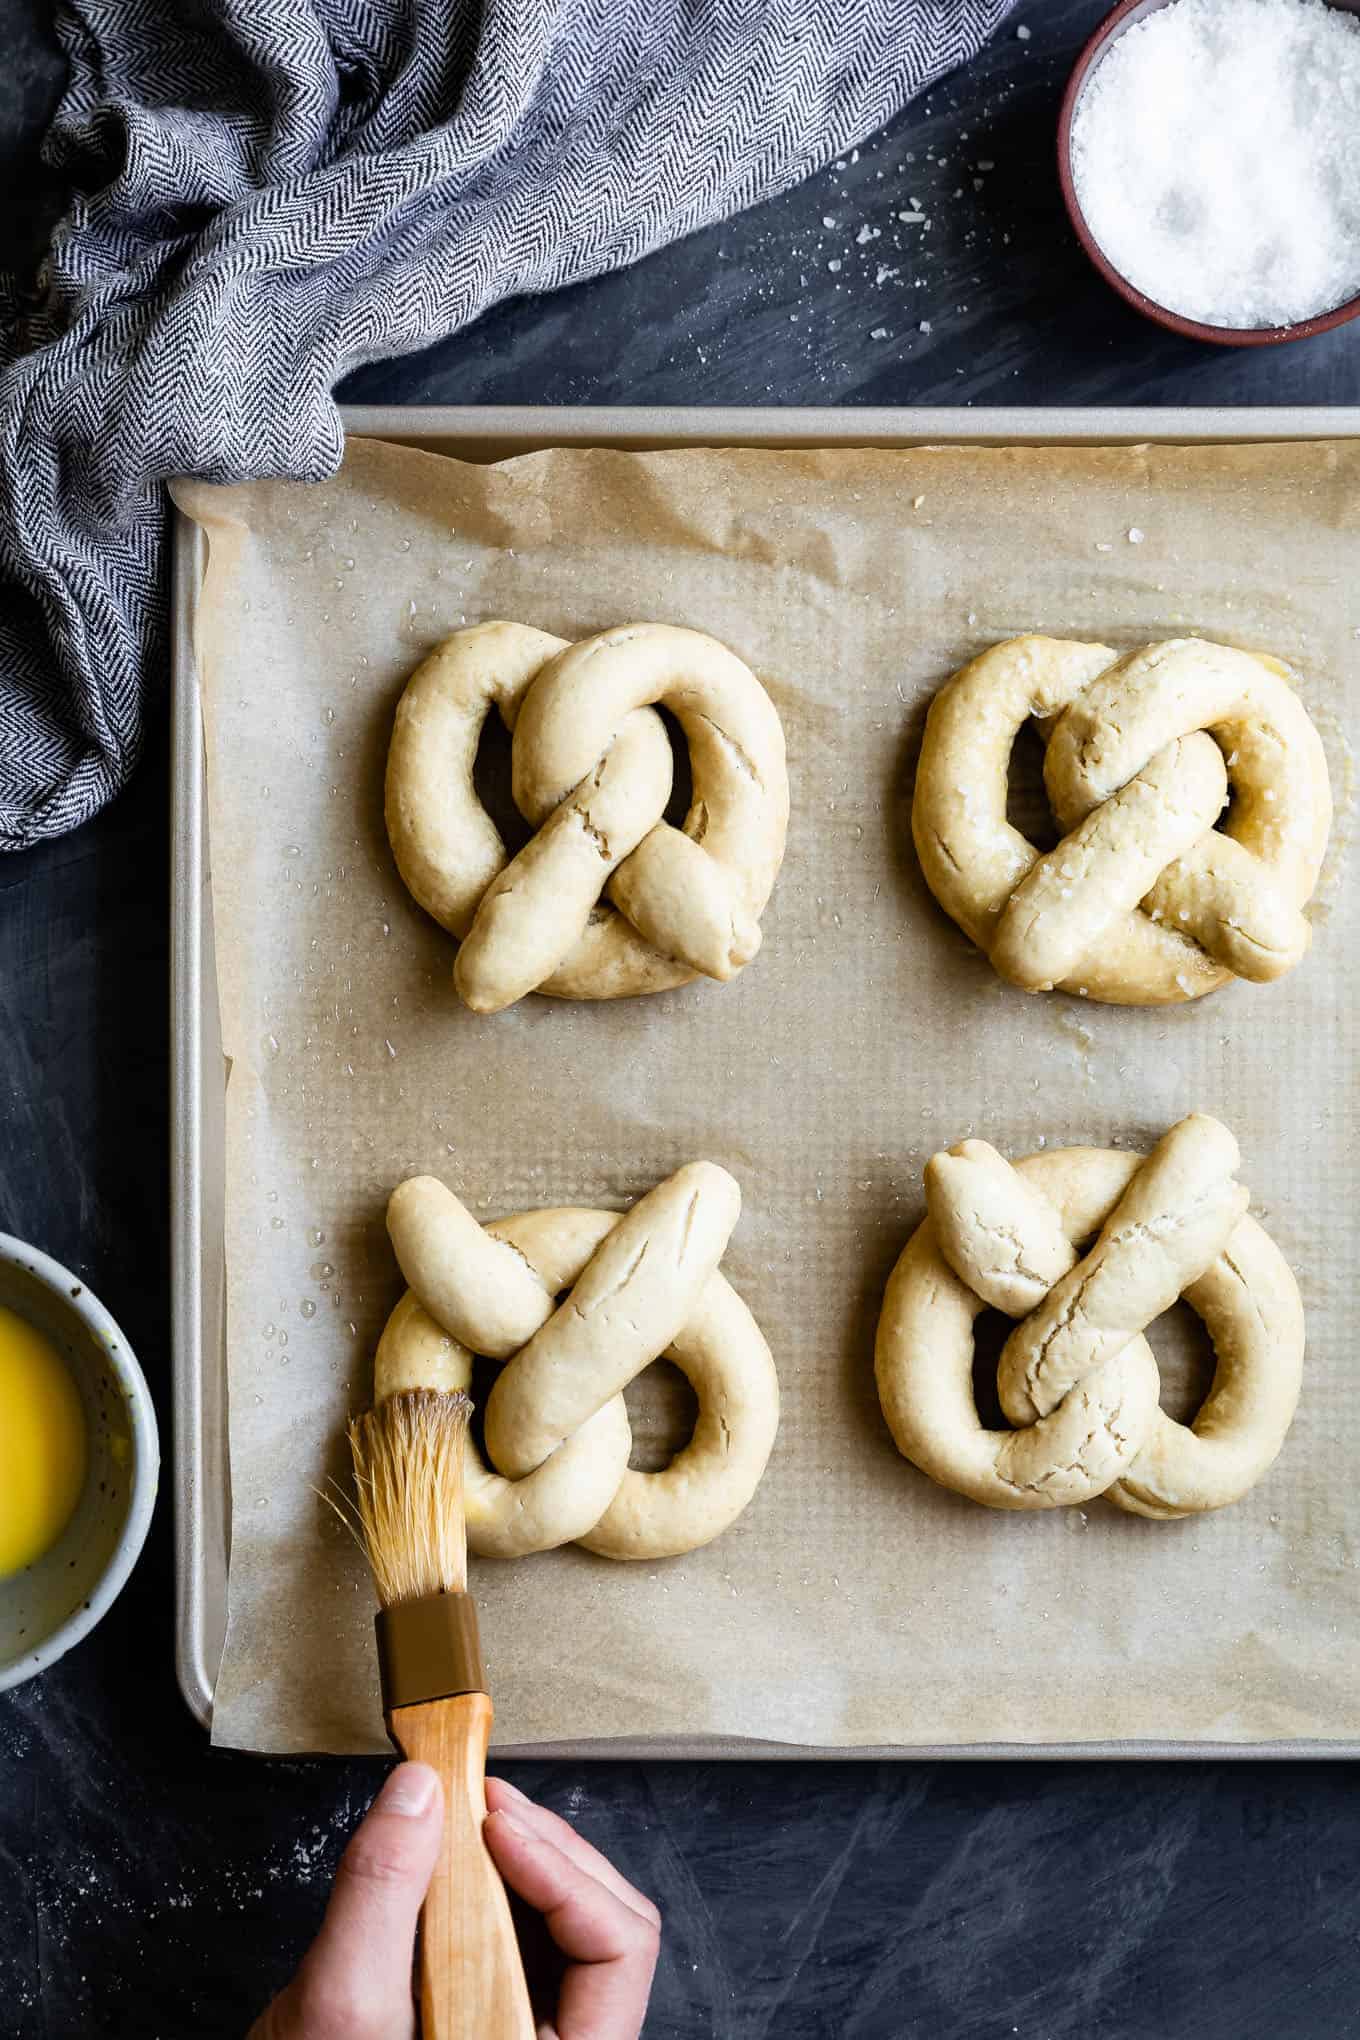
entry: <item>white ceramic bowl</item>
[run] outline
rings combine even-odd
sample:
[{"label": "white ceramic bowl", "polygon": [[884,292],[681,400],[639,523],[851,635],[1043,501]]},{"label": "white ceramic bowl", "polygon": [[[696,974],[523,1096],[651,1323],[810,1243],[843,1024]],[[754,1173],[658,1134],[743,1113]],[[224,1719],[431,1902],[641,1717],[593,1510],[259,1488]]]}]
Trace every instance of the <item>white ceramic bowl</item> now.
[{"label": "white ceramic bowl", "polygon": [[117,1323],[87,1288],[56,1261],[10,1236],[0,1234],[0,1302],[27,1319],[52,1341],[77,1383],[86,1418],[89,1461],[84,1489],[72,1519],[55,1547],[30,1567],[0,1582],[0,1692],[12,1687],[52,1665],[95,1626],[120,1592],[144,1544],[157,1491],[159,1456],[157,1424],[147,1383]]}]

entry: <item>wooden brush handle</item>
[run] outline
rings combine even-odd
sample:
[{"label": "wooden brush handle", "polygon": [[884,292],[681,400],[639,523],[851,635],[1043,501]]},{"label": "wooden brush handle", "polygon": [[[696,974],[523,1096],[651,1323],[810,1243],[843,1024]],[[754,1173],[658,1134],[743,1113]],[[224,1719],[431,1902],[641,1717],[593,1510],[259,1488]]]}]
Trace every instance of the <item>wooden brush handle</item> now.
[{"label": "wooden brush handle", "polygon": [[393,1737],[405,1757],[431,1765],[440,1775],[445,1793],[445,1823],[440,1854],[422,1913],[419,1968],[422,2040],[534,2040],[535,2028],[524,1971],[504,1886],[486,1848],[481,1827],[486,1816],[485,1766],[493,1713],[488,1695],[475,1693],[394,1709],[389,1719]]}]

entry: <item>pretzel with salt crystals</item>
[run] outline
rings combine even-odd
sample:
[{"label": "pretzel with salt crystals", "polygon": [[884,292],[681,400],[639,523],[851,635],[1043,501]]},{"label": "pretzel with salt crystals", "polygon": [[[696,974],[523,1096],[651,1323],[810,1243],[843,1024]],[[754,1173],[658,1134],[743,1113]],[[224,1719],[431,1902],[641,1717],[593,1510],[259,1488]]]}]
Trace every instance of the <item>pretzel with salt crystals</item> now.
[{"label": "pretzel with salt crystals", "polygon": [[[933,895],[1009,981],[1029,991],[1059,989],[1119,1005],[1172,1003],[1202,996],[1236,977],[1267,982],[1292,969],[1307,949],[1311,929],[1301,910],[1315,888],[1332,817],[1328,774],[1321,742],[1280,661],[1196,639],[1169,640],[1122,656],[1102,645],[1025,636],[994,646],[954,676],[931,704],[917,776],[911,826],[919,858]],[[1046,737],[1045,787],[1064,840],[1043,854],[1006,820],[1008,770],[1014,738],[1030,717]],[[1231,792],[1231,810],[1221,828],[1214,825]]]},{"label": "pretzel with salt crystals", "polygon": [[[1193,1114],[1169,1130],[1149,1156],[1087,1148],[1050,1151],[1010,1164],[987,1143],[971,1139],[933,1157],[926,1170],[927,1218],[908,1243],[887,1286],[877,1337],[876,1372],[881,1404],[899,1451],[937,1482],[991,1507],[1014,1510],[1081,1504],[1102,1493],[1127,1512],[1164,1519],[1222,1507],[1240,1498],[1274,1461],[1292,1420],[1300,1385],[1305,1326],[1297,1286],[1276,1245],[1246,1213],[1247,1191],[1232,1180],[1240,1156],[1232,1134],[1215,1119]],[[1180,1296],[1202,1317],[1218,1362],[1211,1389],[1191,1427],[1175,1422],[1160,1409],[1158,1367],[1142,1332]],[[973,1395],[974,1321],[987,1304],[1018,1320],[1001,1354],[997,1388],[1011,1431],[984,1429]]]},{"label": "pretzel with salt crystals", "polygon": [[[776,710],[754,674],[733,652],[702,632],[659,624],[621,626],[573,644],[520,624],[491,621],[453,634],[416,668],[398,705],[386,776],[386,821],[400,875],[420,905],[461,941],[454,974],[458,994],[475,1012],[498,1012],[535,989],[559,998],[606,999],[671,989],[702,975],[731,979],[760,948],[759,920],[782,860],[789,810],[784,738]],[[512,734],[512,788],[516,805],[537,832],[511,859],[472,779],[482,728],[494,707]],[[688,742],[694,794],[682,830],[662,820],[672,786],[672,755],[664,726],[652,703],[672,710]]]},{"label": "pretzel with salt crystals", "polygon": [[[465,1459],[468,1545],[481,1556],[514,1557],[575,1541],[609,1559],[652,1559],[688,1552],[724,1532],[750,1501],[765,1469],[778,1424],[778,1382],[769,1348],[748,1308],[717,1269],[741,1208],[736,1180],[715,1164],[700,1162],[684,1166],[623,1214],[579,1207],[524,1213],[482,1227],[438,1179],[417,1176],[398,1186],[389,1203],[388,1230],[409,1289],[388,1320],[375,1357],[375,1402],[407,1389],[468,1390],[475,1353],[506,1362],[485,1405],[488,1467],[470,1438]],[[688,1377],[700,1405],[692,1440],[658,1473],[629,1469],[632,1435],[621,1390],[663,1354]]]}]

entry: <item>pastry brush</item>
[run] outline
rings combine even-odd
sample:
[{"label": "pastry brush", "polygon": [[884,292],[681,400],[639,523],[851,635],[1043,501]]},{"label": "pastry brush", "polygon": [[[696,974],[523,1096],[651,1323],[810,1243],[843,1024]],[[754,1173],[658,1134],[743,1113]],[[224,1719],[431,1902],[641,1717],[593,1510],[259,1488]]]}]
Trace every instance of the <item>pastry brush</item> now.
[{"label": "pastry brush", "polygon": [[349,1424],[362,1537],[381,1605],[375,1624],[387,1732],[403,1756],[429,1764],[439,1773],[444,1787],[445,1822],[439,1860],[423,1907],[418,1966],[423,2040],[534,2040],[535,2024],[506,1892],[484,1843],[485,1766],[493,1713],[482,1665],[475,1608],[468,1592],[463,1458],[471,1403],[465,1394],[418,1388],[391,1396]]}]

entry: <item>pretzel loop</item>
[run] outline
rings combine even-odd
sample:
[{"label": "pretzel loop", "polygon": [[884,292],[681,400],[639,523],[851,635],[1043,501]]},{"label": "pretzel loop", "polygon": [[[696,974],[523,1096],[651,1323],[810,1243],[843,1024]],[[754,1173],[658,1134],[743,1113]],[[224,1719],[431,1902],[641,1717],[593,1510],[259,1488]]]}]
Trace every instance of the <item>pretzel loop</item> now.
[{"label": "pretzel loop", "polygon": [[[1122,656],[1107,647],[1029,636],[995,646],[954,676],[929,711],[913,806],[913,835],[924,873],[935,896],[1007,980],[1029,991],[1060,989],[1117,1004],[1162,1004],[1198,997],[1235,977],[1268,982],[1290,970],[1307,950],[1311,929],[1301,910],[1316,886],[1331,820],[1330,790],[1322,744],[1280,661],[1195,639],[1171,640]],[[1045,787],[1064,839],[1042,855],[1006,818],[1009,760],[1016,733],[1032,717],[1046,737]]]},{"label": "pretzel loop", "polygon": [[[476,1353],[505,1362],[484,1411],[489,1466],[470,1439],[465,1473],[469,1548],[483,1556],[513,1557],[574,1541],[611,1558],[657,1558],[691,1550],[722,1533],[746,1507],[765,1469],[778,1421],[778,1386],[771,1355],[752,1315],[717,1269],[741,1206],[735,1179],[713,1164],[696,1162],[679,1170],[624,1214],[571,1208],[523,1214],[482,1227],[444,1185],[431,1177],[411,1178],[393,1193],[387,1218],[394,1249],[410,1287],[387,1322],[375,1361],[375,1400],[409,1388],[469,1389]],[[629,1469],[632,1435],[621,1391],[663,1354],[688,1377],[700,1405],[693,1438],[660,1473]]]},{"label": "pretzel loop", "polygon": [[[620,627],[574,644],[519,625],[496,621],[454,633],[416,669],[399,703],[387,768],[385,817],[398,868],[417,902],[461,940],[454,981],[464,1002],[478,1012],[497,1012],[535,989],[563,998],[610,998],[673,988],[700,974],[729,980],[758,952],[760,918],[782,859],[789,811],[783,733],[773,704],[747,666],[717,641],[697,631],[655,624]],[[481,729],[493,707],[511,732],[514,801],[537,833],[511,859],[472,782]],[[673,781],[670,742],[655,703],[673,711],[688,742],[694,795],[682,830],[663,821]]]},{"label": "pretzel loop", "polygon": [[[1104,1495],[1130,1513],[1169,1518],[1224,1506],[1240,1498],[1275,1459],[1292,1419],[1302,1374],[1303,1318],[1297,1287],[1277,1248],[1246,1213],[1247,1192],[1232,1180],[1239,1158],[1236,1141],[1217,1120],[1194,1114],[1171,1128],[1148,1157],[1081,1147],[1034,1156],[1012,1165],[985,1142],[970,1140],[932,1158],[926,1169],[927,1219],[908,1243],[889,1282],[878,1332],[875,1370],[884,1414],[901,1453],[938,1482],[995,1508],[1037,1510]],[[1143,1333],[1180,1295],[1201,1314],[1213,1339],[1217,1365],[1210,1392],[1191,1426],[1180,1425],[1160,1410],[1158,1368]],[[972,1397],[973,1321],[987,1304],[1018,1320],[1001,1353],[997,1388],[1011,1431],[985,1430]]]}]

